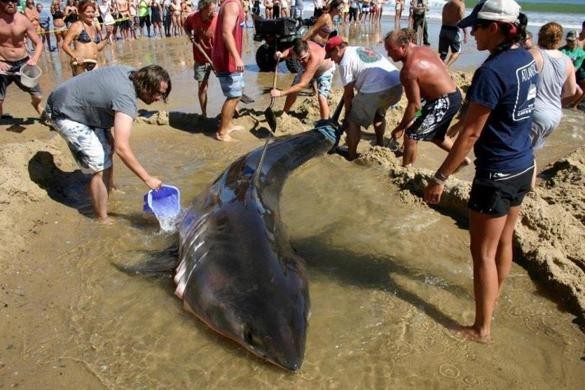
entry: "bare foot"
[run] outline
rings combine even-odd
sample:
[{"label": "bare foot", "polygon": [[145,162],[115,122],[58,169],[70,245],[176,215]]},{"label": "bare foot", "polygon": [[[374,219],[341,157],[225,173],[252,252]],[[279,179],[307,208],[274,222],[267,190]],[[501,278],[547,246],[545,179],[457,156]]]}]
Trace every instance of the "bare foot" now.
[{"label": "bare foot", "polygon": [[110,192],[116,194],[125,194],[125,191],[121,190],[120,188],[115,185],[114,184],[111,188]]},{"label": "bare foot", "polygon": [[226,142],[233,142],[234,140],[229,134],[229,133],[225,135],[221,135],[218,131],[215,135],[216,140]]},{"label": "bare foot", "polygon": [[103,218],[99,218],[97,219],[100,224],[107,225],[113,225],[114,223],[114,222],[111,218],[107,217]]},{"label": "bare foot", "polygon": [[453,332],[465,339],[479,343],[483,344],[487,344],[491,343],[491,338],[489,334],[485,334],[483,335],[477,330],[472,326],[458,326],[453,328]]}]

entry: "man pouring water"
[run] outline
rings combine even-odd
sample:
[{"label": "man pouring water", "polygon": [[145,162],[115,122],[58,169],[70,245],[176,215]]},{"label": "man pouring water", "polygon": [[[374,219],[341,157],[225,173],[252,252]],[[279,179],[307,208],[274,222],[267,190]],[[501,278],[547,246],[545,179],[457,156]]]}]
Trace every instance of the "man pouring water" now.
[{"label": "man pouring water", "polygon": [[107,202],[109,194],[113,187],[113,169],[112,152],[114,151],[126,166],[152,190],[161,187],[161,180],[149,174],[134,155],[129,142],[134,119],[137,115],[137,98],[148,104],[161,100],[166,101],[171,89],[171,81],[168,72],[158,65],[149,65],[137,70],[127,66],[117,65],[103,68],[79,75],[62,83],[49,95],[43,119],[50,118],[52,125],[65,140],[82,172],[91,175],[88,190],[96,216],[101,223],[110,223],[107,211]]},{"label": "man pouring water", "polygon": [[[0,0],[0,116],[3,116],[3,104],[6,94],[6,88],[14,81],[22,91],[28,92],[31,96],[31,104],[40,115],[41,92],[39,86],[29,87],[21,83],[20,78],[20,69],[24,64],[32,65],[36,65],[41,55],[43,48],[42,41],[36,32],[34,27],[27,17],[17,12],[17,0]],[[24,39],[28,37],[34,46],[34,51],[32,57],[28,56]]]}]

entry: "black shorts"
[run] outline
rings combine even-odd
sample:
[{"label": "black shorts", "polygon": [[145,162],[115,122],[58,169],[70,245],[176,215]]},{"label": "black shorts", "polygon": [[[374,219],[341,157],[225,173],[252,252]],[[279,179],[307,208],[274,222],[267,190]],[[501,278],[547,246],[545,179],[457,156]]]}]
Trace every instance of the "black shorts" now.
[{"label": "black shorts", "polygon": [[139,17],[139,24],[140,28],[143,28],[144,26],[145,25],[150,28],[151,24],[150,16],[148,14],[145,16]]},{"label": "black shorts", "polygon": [[0,101],[4,101],[6,96],[6,88],[13,82],[23,91],[28,93],[31,95],[39,97],[41,96],[41,92],[39,84],[31,88],[26,86],[22,84],[21,80],[21,76],[19,74],[20,68],[28,62],[29,57],[27,57],[17,61],[1,61],[8,64],[12,67],[6,71],[6,74],[0,74]]},{"label": "black shorts", "polygon": [[447,26],[443,25],[440,30],[438,50],[441,58],[444,60],[447,56],[450,48],[452,53],[459,53],[461,50],[461,41],[462,41],[459,28],[455,26]]},{"label": "black shorts", "polygon": [[417,141],[421,140],[425,141],[444,140],[446,133],[453,118],[458,112],[462,103],[462,95],[458,88],[455,92],[444,95],[432,101],[424,102],[422,109],[412,125],[406,129],[406,134],[409,138]]},{"label": "black shorts", "polygon": [[533,176],[534,166],[516,173],[497,173],[481,171],[477,171],[473,181],[468,203],[469,209],[484,214],[500,217],[508,214],[511,207],[520,206],[525,196],[530,190]]}]

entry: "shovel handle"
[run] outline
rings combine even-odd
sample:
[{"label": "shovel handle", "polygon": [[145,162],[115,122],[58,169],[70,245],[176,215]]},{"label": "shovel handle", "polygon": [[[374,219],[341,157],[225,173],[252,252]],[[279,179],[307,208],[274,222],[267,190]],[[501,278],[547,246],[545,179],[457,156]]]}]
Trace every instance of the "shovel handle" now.
[{"label": "shovel handle", "polygon": [[277,84],[278,67],[279,63],[278,60],[277,62],[274,73],[273,80],[273,88],[271,89],[275,89]]},{"label": "shovel handle", "polygon": [[341,112],[342,109],[344,105],[344,100],[342,96],[336,108],[332,117],[331,118],[333,121],[337,123],[339,119]]},{"label": "shovel handle", "polygon": [[194,41],[193,42],[193,46],[197,48],[201,54],[205,57],[206,61],[209,63],[214,74],[216,73],[214,68],[213,65],[212,61],[207,54],[203,48],[200,44]]}]

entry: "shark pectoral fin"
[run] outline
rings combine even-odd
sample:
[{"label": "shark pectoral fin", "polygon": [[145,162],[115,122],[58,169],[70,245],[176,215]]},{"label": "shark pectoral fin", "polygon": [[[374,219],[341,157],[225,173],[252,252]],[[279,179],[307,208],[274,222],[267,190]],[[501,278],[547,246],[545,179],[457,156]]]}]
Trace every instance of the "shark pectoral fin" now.
[{"label": "shark pectoral fin", "polygon": [[162,274],[167,274],[176,268],[178,263],[177,248],[173,246],[163,251],[152,252],[148,252],[146,260],[137,264],[125,265],[127,264],[112,263],[117,269],[124,273],[133,275],[137,274],[145,276],[159,276]]}]

